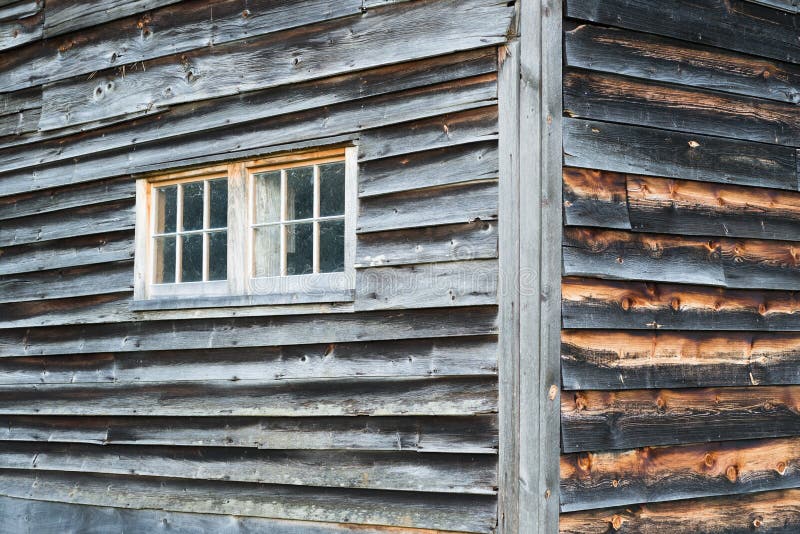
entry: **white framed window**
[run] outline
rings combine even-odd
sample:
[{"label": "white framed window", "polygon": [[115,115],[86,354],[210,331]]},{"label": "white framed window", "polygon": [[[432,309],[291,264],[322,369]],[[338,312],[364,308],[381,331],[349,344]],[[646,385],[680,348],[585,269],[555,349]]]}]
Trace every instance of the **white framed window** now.
[{"label": "white framed window", "polygon": [[134,299],[140,309],[180,306],[192,307],[344,301],[352,299],[355,276],[354,266],[356,210],[356,147],[348,147],[289,154],[150,176],[137,180],[137,212]]}]

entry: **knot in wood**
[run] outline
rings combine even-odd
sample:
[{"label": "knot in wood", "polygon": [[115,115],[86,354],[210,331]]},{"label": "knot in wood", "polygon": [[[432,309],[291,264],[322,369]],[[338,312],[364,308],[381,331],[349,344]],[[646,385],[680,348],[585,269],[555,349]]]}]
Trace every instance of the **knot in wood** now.
[{"label": "knot in wood", "polygon": [[776,469],[776,470],[780,475],[784,475],[786,471],[787,467],[787,463],[782,461],[777,464]]},{"label": "knot in wood", "polygon": [[738,469],[736,466],[732,465],[726,469],[726,478],[731,482],[735,482],[738,478]]},{"label": "knot in wood", "polygon": [[621,516],[615,514],[612,518],[611,521],[611,525],[614,530],[618,530],[621,528],[622,524],[622,520]]}]

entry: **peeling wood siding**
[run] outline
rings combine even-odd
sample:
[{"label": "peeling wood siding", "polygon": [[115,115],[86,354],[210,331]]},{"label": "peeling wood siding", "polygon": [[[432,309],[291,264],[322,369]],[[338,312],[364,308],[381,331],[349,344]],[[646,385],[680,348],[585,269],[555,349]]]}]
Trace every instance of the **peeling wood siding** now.
[{"label": "peeling wood siding", "polygon": [[564,216],[561,359],[562,385],[561,534],[672,532],[730,533],[798,531],[797,470],[800,464],[798,406],[800,331],[798,242],[800,118],[800,14],[793,0],[668,0],[656,3],[627,0],[567,0],[565,13],[564,132]]},{"label": "peeling wood siding", "polygon": [[[498,309],[498,46],[505,43],[516,8],[501,0],[287,0],[0,1],[0,414],[0,521],[44,534],[89,530],[257,532],[292,534],[495,532],[497,523],[498,381],[497,373]],[[143,173],[344,141],[359,145],[359,196],[356,297],[354,303],[273,305],[228,309],[131,311],[135,178]]]}]

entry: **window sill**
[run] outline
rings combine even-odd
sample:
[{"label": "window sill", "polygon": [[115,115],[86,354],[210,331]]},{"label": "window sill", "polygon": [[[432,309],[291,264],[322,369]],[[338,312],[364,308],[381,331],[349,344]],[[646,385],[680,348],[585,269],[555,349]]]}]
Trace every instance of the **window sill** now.
[{"label": "window sill", "polygon": [[342,303],[353,302],[355,298],[355,289],[330,289],[325,291],[275,293],[254,295],[179,297],[161,297],[144,300],[134,300],[131,304],[131,311],[149,311],[183,309],[217,308],[278,305],[329,303]]}]

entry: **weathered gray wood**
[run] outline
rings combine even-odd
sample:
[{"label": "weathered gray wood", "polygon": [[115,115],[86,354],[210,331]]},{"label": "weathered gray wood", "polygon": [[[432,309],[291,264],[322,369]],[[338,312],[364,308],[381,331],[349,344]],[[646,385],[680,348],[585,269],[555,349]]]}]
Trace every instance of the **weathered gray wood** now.
[{"label": "weathered gray wood", "polygon": [[[358,0],[303,0],[299,2],[288,2],[284,0],[255,0],[245,4],[235,0],[198,1],[192,0],[137,16],[122,18],[117,14],[124,11],[115,6],[114,13],[119,20],[60,39],[48,39],[39,47],[27,47],[13,57],[0,59],[0,67],[5,73],[0,90],[11,91],[32,85],[47,84],[80,76],[85,83],[87,73],[125,66],[126,75],[136,70],[138,63],[161,57],[220,45],[230,42],[309,25],[344,16],[361,14]],[[48,86],[41,129],[51,129],[87,122],[72,116],[69,108],[70,96]],[[80,2],[72,2],[70,12],[81,15],[75,22],[82,25],[91,25],[92,7]],[[102,90],[96,96],[99,102],[104,103],[103,94],[115,88],[96,84]],[[49,5],[45,22],[45,36],[49,37],[48,25],[53,24]],[[72,100],[82,95],[79,88],[71,96]],[[135,2],[128,2],[130,8],[136,9]],[[171,3],[161,0],[162,5]]]},{"label": "weathered gray wood", "polygon": [[798,190],[796,151],[788,147],[756,143],[635,126],[564,118],[564,161],[566,165],[612,171],[704,181],[793,190]]},{"label": "weathered gray wood", "polygon": [[0,330],[0,357],[13,356],[158,350],[271,346],[414,338],[496,334],[496,310],[492,307],[442,309],[305,316],[301,315],[280,317],[173,321],[168,320],[23,330]]},{"label": "weathered gray wood", "polygon": [[497,454],[497,423],[495,414],[463,417],[370,417],[366,416],[323,418],[204,417],[188,418],[6,416],[0,417],[0,441],[109,444],[144,446],[148,445],[252,448],[286,450],[339,450],[412,451],[432,453]]},{"label": "weathered gray wood", "polygon": [[498,161],[496,140],[482,143],[468,144],[370,161],[359,165],[359,196],[362,198],[397,192],[479,180],[498,178]]},{"label": "weathered gray wood", "polygon": [[120,201],[101,204],[91,204],[62,211],[41,214],[5,221],[0,228],[0,247],[7,247],[102,233],[133,230],[135,221],[135,207],[132,198]]},{"label": "weathered gray wood", "polygon": [[50,270],[33,273],[17,274],[0,277],[0,303],[20,302],[121,292],[132,289],[132,261],[122,261],[120,262],[67,268],[55,271]]},{"label": "weathered gray wood", "polygon": [[152,446],[137,448],[114,445],[99,446],[88,444],[71,445],[39,443],[35,444],[0,443],[0,469],[30,469],[38,471],[50,471],[144,476],[207,480],[225,480],[299,486],[327,487],[466,494],[493,494],[496,483],[496,463],[493,455],[422,454],[415,452],[285,451],[227,448],[164,447]]},{"label": "weathered gray wood", "polygon": [[51,37],[95,25],[105,23],[137,13],[180,2],[180,0],[48,0],[46,7],[46,15],[44,37]]},{"label": "weathered gray wood", "polygon": [[0,161],[0,170],[10,170],[31,165],[31,159],[35,163],[54,162],[151,141],[163,140],[201,131],[284,114],[323,107],[328,105],[490,73],[496,71],[496,59],[490,48],[477,50],[352,73],[326,79],[217,99],[203,103],[181,105],[170,108],[168,122],[164,112],[151,116],[149,120],[140,119],[80,135],[71,134],[69,139],[40,141],[35,147],[18,146],[4,149]]},{"label": "weathered gray wood", "polygon": [[27,17],[38,13],[42,8],[42,2],[39,0],[20,0],[15,2],[6,4],[0,7],[0,21],[13,20]]},{"label": "weathered gray wood", "polygon": [[41,301],[31,301],[6,304],[0,304],[0,327],[5,328],[28,328],[32,327],[87,324],[115,322],[127,322],[140,319],[140,315],[130,311],[130,303],[132,299],[132,290],[121,293]]},{"label": "weathered gray wood", "polygon": [[[285,32],[281,37],[268,36],[250,41],[224,44],[205,49],[197,49],[151,61],[142,69],[99,75],[91,80],[76,79],[54,84],[45,89],[43,117],[53,116],[60,109],[69,109],[68,122],[59,119],[59,126],[92,121],[149,109],[328,77],[352,71],[496,44],[503,41],[513,11],[496,0],[425,0],[394,5],[359,16],[349,17]],[[290,7],[287,12],[294,17],[307,10]],[[364,54],[363,50],[379,48],[381,54]],[[350,0],[351,8],[359,8],[357,0]],[[39,126],[48,127],[44,119]],[[440,17],[445,10],[450,16]]]},{"label": "weathered gray wood", "polygon": [[259,416],[282,417],[341,416],[367,415],[380,416],[415,415],[460,416],[496,412],[496,384],[492,377],[450,377],[446,378],[365,378],[330,380],[266,381],[225,381],[127,384],[55,384],[0,386],[0,415],[32,415],[177,416]]},{"label": "weathered gray wood", "polygon": [[431,263],[406,267],[375,267],[358,270],[356,281],[356,299],[354,304],[355,310],[437,307],[476,305],[492,305],[497,303],[497,285],[498,269],[496,260],[472,260],[461,262]]},{"label": "weathered gray wood", "polygon": [[0,116],[0,137],[13,136],[19,135],[36,130],[40,116],[40,108],[32,108],[34,109],[22,110],[17,113]]},{"label": "weathered gray wood", "polygon": [[702,46],[659,36],[590,24],[568,23],[565,39],[566,62],[568,66],[678,84],[777,100],[792,103],[800,103],[800,66],[761,58],[757,60],[750,56],[717,48]]},{"label": "weathered gray wood", "polygon": [[[222,515],[172,512],[105,507],[0,497],[0,516],[9,532],[32,534],[88,534],[136,532],[154,532],[167,527],[172,534],[196,534],[200,532],[212,532],[220,534],[250,534],[259,533],[284,534],[383,534],[387,532],[385,528],[302,521],[291,521],[263,518]],[[410,530],[408,534],[426,534],[418,530]]]},{"label": "weathered gray wood", "polygon": [[360,234],[358,238],[355,267],[416,264],[421,263],[496,258],[498,245],[497,224],[490,221],[477,221],[472,223],[438,226],[425,228]]},{"label": "weathered gray wood", "polygon": [[473,109],[463,112],[428,118],[410,123],[364,131],[360,135],[358,159],[362,162],[451,146],[498,139],[497,110],[496,105],[483,108]]},{"label": "weathered gray wood", "polygon": [[[44,11],[40,10],[39,12],[33,15],[22,19],[0,22],[0,50],[5,50],[14,48],[37,40],[42,37],[43,27]],[[3,54],[5,55],[14,55],[13,54]]]},{"label": "weathered gray wood", "polygon": [[46,270],[113,262],[133,259],[134,247],[133,237],[130,232],[113,234],[105,234],[31,245],[4,248],[0,248],[0,275],[7,275]]},{"label": "weathered gray wood", "polygon": [[441,339],[289,346],[285,347],[261,347],[173,352],[167,351],[124,353],[107,353],[73,356],[40,356],[0,359],[0,384],[42,384],[170,382],[224,380],[232,381],[247,380],[291,380],[317,378],[387,377],[420,376],[490,376],[496,374],[495,338],[482,336],[474,338]]},{"label": "weathered gray wood", "polygon": [[28,110],[37,108],[41,108],[42,102],[42,87],[36,87],[27,90],[10,93],[4,93],[0,94],[0,116],[19,112],[23,110]]},{"label": "weathered gray wood", "polygon": [[778,9],[784,10],[793,13],[800,13],[800,3],[796,0],[745,0],[749,1]]},{"label": "weathered gray wood", "polygon": [[370,490],[313,489],[285,486],[270,486],[248,483],[191,481],[100,475],[68,474],[6,470],[0,474],[0,494],[20,498],[99,505],[203,513],[210,508],[221,514],[231,514],[239,516],[276,517],[309,521],[324,521],[370,525],[390,525],[438,529],[453,529],[470,532],[488,533],[494,528],[496,500],[491,496],[421,495],[402,492],[385,492]]},{"label": "weathered gray wood", "polygon": [[127,177],[124,178],[64,188],[33,192],[13,197],[0,197],[0,220],[4,220],[79,207],[128,199],[133,199],[135,195],[134,181]]},{"label": "weathered gray wood", "polygon": [[[210,133],[204,131],[191,135],[183,135],[179,142],[155,143],[102,154],[76,162],[64,162],[3,175],[0,180],[0,196],[16,194],[47,188],[79,183],[130,173],[159,163],[164,170],[175,168],[175,160],[208,155],[211,145],[216,155],[262,147],[267,154],[270,146],[349,133],[363,129],[416,120],[425,117],[493,104],[496,97],[495,75],[490,74],[457,82],[430,86],[406,92],[399,96],[391,94],[329,107],[324,117],[315,109],[295,114],[286,114],[277,119],[250,122],[246,129],[239,125]],[[37,163],[38,159],[23,155],[26,167]],[[70,151],[66,143],[55,149],[63,156]],[[158,135],[159,131],[148,124],[151,138]],[[223,120],[230,124],[230,115]],[[211,126],[203,120],[206,128]]]},{"label": "weathered gray wood", "polygon": [[361,199],[357,231],[361,233],[459,223],[466,223],[478,220],[489,221],[497,219],[497,180],[491,180],[438,188]]}]

